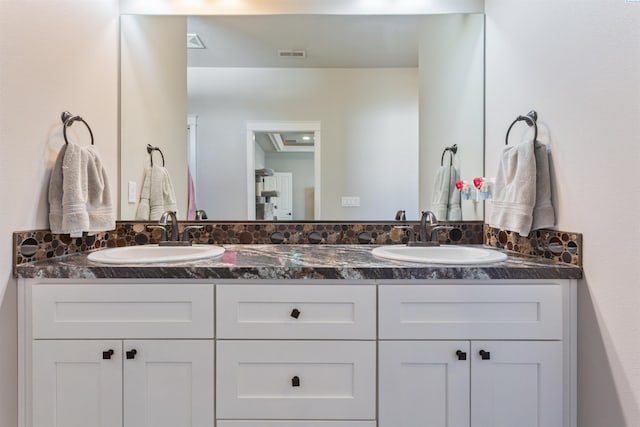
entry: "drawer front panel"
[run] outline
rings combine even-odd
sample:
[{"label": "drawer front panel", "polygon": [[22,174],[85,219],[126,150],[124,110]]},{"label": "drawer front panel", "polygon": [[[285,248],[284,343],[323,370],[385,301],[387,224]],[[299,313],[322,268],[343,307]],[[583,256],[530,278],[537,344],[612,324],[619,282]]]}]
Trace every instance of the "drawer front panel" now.
[{"label": "drawer front panel", "polygon": [[555,284],[543,285],[451,285],[392,285],[380,287],[379,322],[379,339],[545,339],[558,340],[562,339],[562,294],[560,285]]},{"label": "drawer front panel", "polygon": [[376,342],[322,341],[218,341],[217,354],[217,417],[223,419],[258,419],[265,420],[288,419],[348,419],[375,420],[376,360]]},{"label": "drawer front panel", "polygon": [[322,285],[318,286],[300,285],[217,285],[217,294],[218,338],[258,339],[266,338],[279,339],[376,339],[376,286]]},{"label": "drawer front panel", "polygon": [[214,338],[214,321],[213,317],[214,303],[213,285],[195,285],[179,284],[171,285],[83,284],[81,285],[45,285],[33,286],[33,333],[35,339],[56,338]]},{"label": "drawer front panel", "polygon": [[248,421],[244,420],[220,420],[217,424],[218,427],[376,427],[376,421],[302,421],[280,420],[263,421],[255,420]]}]

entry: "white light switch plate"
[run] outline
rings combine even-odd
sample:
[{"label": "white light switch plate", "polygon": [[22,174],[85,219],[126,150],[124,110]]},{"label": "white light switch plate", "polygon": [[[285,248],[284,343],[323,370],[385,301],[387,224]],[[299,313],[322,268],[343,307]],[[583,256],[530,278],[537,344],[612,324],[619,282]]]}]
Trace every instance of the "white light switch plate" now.
[{"label": "white light switch plate", "polygon": [[133,204],[137,202],[137,189],[136,182],[132,181],[128,181],[128,203]]}]

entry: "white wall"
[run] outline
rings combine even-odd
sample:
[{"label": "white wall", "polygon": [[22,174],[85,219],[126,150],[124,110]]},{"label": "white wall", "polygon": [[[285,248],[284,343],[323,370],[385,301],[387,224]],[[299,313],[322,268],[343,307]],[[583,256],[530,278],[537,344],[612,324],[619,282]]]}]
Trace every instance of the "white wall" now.
[{"label": "white wall", "polygon": [[[189,114],[198,115],[198,150],[197,183],[207,183],[207,192],[197,191],[198,207],[206,210],[210,218],[227,219],[246,219],[247,212],[246,181],[246,121],[321,121],[321,219],[392,219],[397,209],[406,209],[408,214],[417,212],[418,182],[418,92],[417,69],[302,69],[188,68]],[[341,196],[361,196],[361,207],[341,208]]]},{"label": "white wall", "polygon": [[2,0],[0,4],[0,143],[2,147],[0,158],[0,196],[3,206],[0,210],[0,297],[4,295],[0,308],[0,427],[11,427],[17,425],[17,330],[15,282],[11,269],[11,235],[14,230],[48,228],[47,188],[51,165],[63,142],[60,115],[64,109],[80,115],[92,126],[96,144],[108,173],[114,192],[117,188],[118,34],[118,6],[115,0]]},{"label": "white wall", "polygon": [[[165,165],[175,189],[179,220],[187,219],[187,136],[186,129],[187,113],[186,76],[187,60],[185,36],[187,29],[187,18],[180,16],[123,16],[121,21],[122,37],[121,60],[121,153],[120,209],[119,219],[134,219],[143,182],[145,166],[149,165],[150,158],[146,148],[147,144],[161,148],[165,161]],[[128,203],[128,185],[129,181],[137,183],[136,203]],[[158,152],[153,151],[154,165],[161,165],[162,158]]]},{"label": "white wall", "polygon": [[537,109],[541,128],[540,139],[550,143],[554,183],[553,189],[559,229],[584,232],[584,279],[579,283],[578,422],[579,427],[637,427],[640,417],[640,253],[637,246],[640,241],[640,181],[637,173],[640,163],[640,3],[626,3],[622,0],[486,0],[487,27],[486,92],[487,147],[486,166],[489,175],[495,174],[499,152],[503,146],[506,129],[517,115]]}]

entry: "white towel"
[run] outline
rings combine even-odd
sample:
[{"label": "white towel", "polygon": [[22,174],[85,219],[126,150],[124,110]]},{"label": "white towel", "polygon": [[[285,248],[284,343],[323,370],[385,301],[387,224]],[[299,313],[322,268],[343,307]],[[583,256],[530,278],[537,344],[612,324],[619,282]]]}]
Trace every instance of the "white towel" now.
[{"label": "white towel", "polygon": [[455,166],[445,165],[440,167],[436,174],[431,209],[438,220],[448,220],[457,221],[462,219],[461,204],[461,198],[459,193],[455,186],[456,181],[459,179],[459,171]]},{"label": "white towel", "polygon": [[450,188],[450,193],[448,205],[447,216],[447,220],[452,221],[462,221],[461,199],[461,195],[457,188],[455,184],[460,178],[460,174],[458,169],[453,165],[451,169]]},{"label": "white towel", "polygon": [[97,152],[93,146],[85,147],[69,143],[62,148],[57,158],[50,178],[49,193],[50,210],[49,214],[50,228],[53,233],[60,234],[68,234],[72,237],[81,237],[83,232],[93,233],[115,229],[115,217],[107,175]]},{"label": "white towel", "polygon": [[136,212],[136,220],[153,221],[159,220],[163,212],[168,211],[175,211],[177,215],[177,209],[175,193],[170,176],[165,167],[155,166],[149,166],[146,170],[139,202]]},{"label": "white towel", "polygon": [[63,178],[62,164],[65,156],[67,145],[63,145],[57,156],[55,163],[51,172],[48,191],[49,209],[49,216],[50,230],[54,233],[61,233],[62,225],[62,218]]},{"label": "white towel", "polygon": [[530,141],[513,146],[506,146],[501,156],[493,190],[492,210],[487,221],[491,227],[518,232],[522,236],[527,236],[531,229],[536,196],[536,166],[534,150],[534,145]]},{"label": "white towel", "polygon": [[536,193],[535,204],[533,212],[533,217],[532,230],[536,230],[555,226],[555,215],[551,200],[551,185],[549,161],[549,154],[547,145],[536,141],[534,150],[536,165]]}]

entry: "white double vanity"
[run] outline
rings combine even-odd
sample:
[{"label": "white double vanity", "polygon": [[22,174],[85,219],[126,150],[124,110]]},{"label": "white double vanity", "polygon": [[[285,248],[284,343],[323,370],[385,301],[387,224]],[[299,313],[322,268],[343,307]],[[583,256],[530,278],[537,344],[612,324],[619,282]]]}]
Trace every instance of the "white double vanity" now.
[{"label": "white double vanity", "polygon": [[[350,261],[345,247],[335,264],[350,263],[351,267],[329,265],[330,249],[322,262],[310,262],[302,249],[263,247],[265,251],[280,251],[280,265],[247,267],[255,247],[233,249],[234,255],[219,260],[187,263],[182,274],[175,274],[181,266],[103,268],[80,254],[67,257],[55,270],[56,261],[46,261],[47,266],[18,269],[20,338],[20,427],[118,426],[135,427],[435,427],[576,427],[576,278],[580,268],[560,269],[523,258],[483,267],[448,267],[373,259],[359,250]],[[169,271],[177,277],[154,278]]]}]

